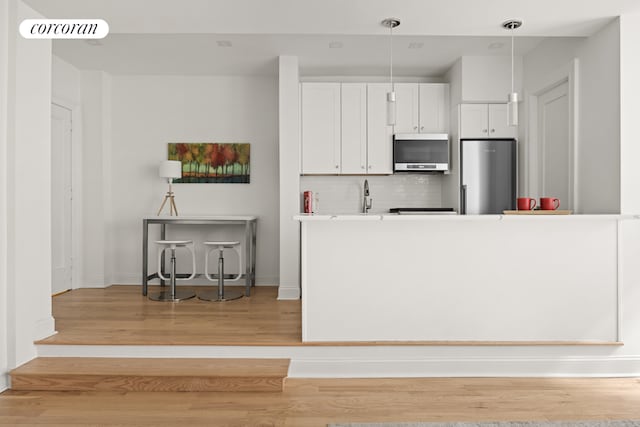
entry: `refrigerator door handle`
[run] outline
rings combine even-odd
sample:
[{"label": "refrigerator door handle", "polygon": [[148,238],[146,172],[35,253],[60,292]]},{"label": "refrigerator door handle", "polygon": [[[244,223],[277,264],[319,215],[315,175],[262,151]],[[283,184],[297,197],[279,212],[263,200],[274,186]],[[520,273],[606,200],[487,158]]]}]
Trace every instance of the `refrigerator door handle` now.
[{"label": "refrigerator door handle", "polygon": [[466,214],[467,202],[467,185],[462,185],[461,188],[461,214]]}]

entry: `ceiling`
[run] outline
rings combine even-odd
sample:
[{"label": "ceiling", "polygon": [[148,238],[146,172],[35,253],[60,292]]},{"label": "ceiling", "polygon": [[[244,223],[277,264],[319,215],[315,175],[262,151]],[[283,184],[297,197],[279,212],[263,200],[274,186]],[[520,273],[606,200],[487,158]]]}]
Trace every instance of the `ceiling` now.
[{"label": "ceiling", "polygon": [[[402,23],[394,32],[394,70],[398,75],[417,76],[440,76],[460,55],[509,55],[509,33],[500,26],[508,18],[522,19],[524,23],[516,32],[516,52],[524,55],[545,37],[588,37],[619,15],[640,12],[640,0],[310,0],[24,0],[34,8],[49,18],[103,18],[110,24],[110,34],[97,47],[78,40],[55,41],[54,53],[82,69],[99,69],[118,74],[275,74],[277,55],[295,55],[299,57],[302,75],[379,75],[388,73],[388,30],[379,24],[386,17],[398,17]],[[408,49],[410,43],[422,43],[422,49]],[[487,48],[492,43],[505,43],[501,48]],[[331,42],[341,43],[343,48],[329,48]],[[218,42],[230,42],[231,47],[218,46]]]},{"label": "ceiling", "polygon": [[[113,34],[100,41],[101,45],[92,45],[80,40],[55,40],[53,53],[81,69],[103,70],[113,74],[217,75],[275,75],[277,71],[277,55],[298,55],[301,75],[305,76],[381,76],[389,73],[389,36],[239,35],[179,34],[131,35]],[[394,36],[394,72],[395,76],[434,77],[442,76],[459,57],[465,55],[510,55],[510,39],[506,37],[462,37]],[[516,53],[523,55],[538,44],[543,38],[526,37],[516,39]]]}]

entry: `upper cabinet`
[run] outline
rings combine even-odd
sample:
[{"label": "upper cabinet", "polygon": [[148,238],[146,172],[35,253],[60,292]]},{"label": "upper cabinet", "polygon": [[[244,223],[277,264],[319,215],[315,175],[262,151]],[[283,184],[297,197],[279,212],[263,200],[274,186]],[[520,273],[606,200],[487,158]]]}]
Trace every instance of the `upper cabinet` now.
[{"label": "upper cabinet", "polygon": [[508,126],[507,121],[507,104],[460,104],[460,139],[479,138],[517,138],[517,126]]},{"label": "upper cabinet", "polygon": [[393,133],[448,133],[449,88],[447,84],[400,83],[395,85],[397,99],[396,127],[387,125],[387,94],[392,86],[388,83],[301,83],[301,110],[302,174],[392,174],[392,147]]},{"label": "upper cabinet", "polygon": [[421,133],[449,133],[449,107],[450,103],[449,84],[443,83],[430,83],[428,84],[419,84],[419,129]]},{"label": "upper cabinet", "polygon": [[340,83],[306,83],[301,85],[301,124],[303,149],[302,150],[302,173],[317,174],[335,174],[340,173],[341,161],[341,90]]},{"label": "upper cabinet", "polygon": [[396,122],[394,129],[394,133],[417,133],[419,126],[419,88],[417,83],[394,83],[394,89],[396,96]]},{"label": "upper cabinet", "polygon": [[396,83],[394,86],[396,94],[396,118],[395,133],[449,133],[449,85],[445,83]]},{"label": "upper cabinet", "polygon": [[367,155],[367,172],[373,174],[393,174],[392,161],[393,126],[387,125],[387,105],[386,98],[391,86],[389,83],[374,83],[372,84],[367,84],[367,138],[368,142]]},{"label": "upper cabinet", "polygon": [[367,169],[367,89],[366,84],[360,83],[343,83],[341,87],[341,115],[342,119],[341,136],[341,156],[342,160],[340,172],[344,174],[359,174],[366,173]]}]

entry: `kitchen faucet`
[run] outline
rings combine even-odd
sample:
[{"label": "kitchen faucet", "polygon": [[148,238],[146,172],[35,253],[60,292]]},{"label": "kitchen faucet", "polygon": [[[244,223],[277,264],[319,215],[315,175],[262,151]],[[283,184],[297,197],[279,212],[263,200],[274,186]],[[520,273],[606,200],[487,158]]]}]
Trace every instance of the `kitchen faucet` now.
[{"label": "kitchen faucet", "polygon": [[368,180],[365,179],[364,184],[364,193],[362,209],[362,213],[364,214],[368,214],[368,211],[371,209],[372,205],[372,199],[369,197],[370,195],[368,183]]}]

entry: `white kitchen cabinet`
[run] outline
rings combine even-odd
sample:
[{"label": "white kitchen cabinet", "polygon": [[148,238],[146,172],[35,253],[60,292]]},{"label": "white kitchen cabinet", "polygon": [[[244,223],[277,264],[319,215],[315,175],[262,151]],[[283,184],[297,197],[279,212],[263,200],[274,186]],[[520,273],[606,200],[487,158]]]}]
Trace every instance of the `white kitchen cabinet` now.
[{"label": "white kitchen cabinet", "polygon": [[395,133],[449,133],[449,85],[445,83],[395,83],[396,97],[396,118]]},{"label": "white kitchen cabinet", "polygon": [[396,96],[396,123],[394,129],[394,133],[417,133],[419,130],[419,87],[417,83],[394,83],[394,89]]},{"label": "white kitchen cabinet", "polygon": [[449,84],[437,83],[419,84],[419,133],[449,133]]},{"label": "white kitchen cabinet", "polygon": [[367,85],[364,83],[342,83],[341,90],[341,156],[342,160],[341,165],[341,173],[346,174],[362,174],[367,172]]},{"label": "white kitchen cabinet", "polygon": [[460,138],[517,138],[517,126],[507,126],[507,104],[460,104]]},{"label": "white kitchen cabinet", "polygon": [[390,84],[386,83],[374,83],[367,85],[367,173],[374,174],[392,174],[392,150],[393,126],[387,125],[386,95],[390,88]]},{"label": "white kitchen cabinet", "polygon": [[302,152],[302,174],[392,174],[392,141],[393,127],[387,125],[386,95],[389,90],[390,84],[342,83],[301,83]]},{"label": "white kitchen cabinet", "polygon": [[341,90],[340,83],[301,83],[301,92],[302,174],[337,174],[341,172]]}]

